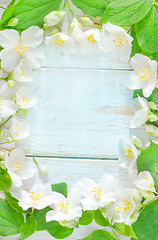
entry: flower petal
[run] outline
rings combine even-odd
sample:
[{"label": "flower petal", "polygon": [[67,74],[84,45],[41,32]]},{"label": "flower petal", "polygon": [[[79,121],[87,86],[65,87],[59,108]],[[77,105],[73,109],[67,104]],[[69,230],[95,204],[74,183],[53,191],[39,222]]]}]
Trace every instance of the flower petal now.
[{"label": "flower petal", "polygon": [[1,52],[1,67],[5,69],[5,70],[9,72],[13,70],[20,60],[20,56],[19,55],[15,50],[16,49],[3,49]]},{"label": "flower petal", "polygon": [[2,31],[0,31],[0,45],[4,48],[9,49],[14,48],[18,45],[20,41],[20,37],[18,32],[15,30],[11,29],[7,30],[9,29]]},{"label": "flower petal", "polygon": [[25,46],[29,47],[33,47],[37,46],[42,43],[43,39],[43,37],[44,31],[37,26],[33,26],[23,31],[21,35],[21,43]]}]

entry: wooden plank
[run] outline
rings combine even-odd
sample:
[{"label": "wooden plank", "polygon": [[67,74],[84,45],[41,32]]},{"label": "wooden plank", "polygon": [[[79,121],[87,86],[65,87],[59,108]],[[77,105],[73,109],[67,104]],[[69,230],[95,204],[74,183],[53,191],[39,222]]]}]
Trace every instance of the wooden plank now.
[{"label": "wooden plank", "polygon": [[38,100],[35,107],[30,111],[27,117],[32,127],[31,137],[20,143],[28,154],[61,156],[88,157],[117,157],[118,153],[117,146],[117,141],[118,135],[125,135],[129,136],[129,124],[132,114],[128,105],[132,98],[132,91],[126,88],[125,83],[130,73],[129,71],[76,69],[55,69],[48,69],[37,70],[33,73],[34,81],[35,82],[31,83],[30,90],[36,95]]}]

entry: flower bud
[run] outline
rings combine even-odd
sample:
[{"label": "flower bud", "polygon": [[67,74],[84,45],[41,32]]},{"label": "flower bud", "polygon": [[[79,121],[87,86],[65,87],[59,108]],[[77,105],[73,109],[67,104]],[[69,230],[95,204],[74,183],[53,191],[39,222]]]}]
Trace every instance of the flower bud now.
[{"label": "flower bud", "polygon": [[119,206],[118,206],[114,208],[113,214],[113,218],[117,217],[118,215],[121,211],[121,207]]},{"label": "flower bud", "polygon": [[39,170],[42,175],[48,175],[49,171],[50,170],[46,167],[42,165],[38,164],[38,166]]},{"label": "flower bud", "polygon": [[81,40],[82,40],[83,34],[81,27],[81,26],[75,17],[74,17],[71,24],[69,26],[69,33],[70,37],[74,40],[76,44],[80,44]]},{"label": "flower bud", "polygon": [[12,143],[16,141],[11,137],[10,136],[7,140],[8,143]]},{"label": "flower bud", "polygon": [[108,211],[107,208],[103,208],[102,210],[102,214],[104,217],[106,219],[108,215]]},{"label": "flower bud", "polygon": [[157,110],[157,105],[155,103],[151,101],[152,102],[148,102],[148,104],[149,108],[153,110]]},{"label": "flower bud", "polygon": [[50,34],[53,35],[57,34],[60,30],[59,31],[59,27],[58,29],[55,25],[50,31]]},{"label": "flower bud", "polygon": [[6,169],[4,161],[0,161],[0,167],[4,169]]},{"label": "flower bud", "polygon": [[21,109],[20,112],[21,115],[25,116],[27,113],[28,112],[27,109]]},{"label": "flower bud", "polygon": [[4,152],[0,151],[0,161],[4,161],[4,154],[5,156]]},{"label": "flower bud", "polygon": [[149,121],[153,122],[158,120],[157,116],[151,112],[148,117]]},{"label": "flower bud", "polygon": [[18,24],[19,20],[18,18],[11,18],[8,23],[8,26],[16,26]]},{"label": "flower bud", "polygon": [[8,86],[9,88],[13,88],[15,84],[16,83],[12,80],[8,80]]},{"label": "flower bud", "polygon": [[142,143],[140,139],[141,138],[135,137],[137,136],[132,136],[132,142],[137,148],[142,149],[143,148]]},{"label": "flower bud", "polygon": [[145,129],[149,134],[149,135],[154,137],[158,137],[158,128],[156,126],[152,125],[145,125]]},{"label": "flower bud", "polygon": [[50,26],[48,27],[53,26],[58,24],[63,20],[64,16],[69,12],[67,11],[68,12],[61,11],[53,11],[51,12],[47,15],[46,15],[44,19],[45,25],[46,26]]},{"label": "flower bud", "polygon": [[4,137],[5,133],[5,131],[4,130],[0,130],[0,139]]},{"label": "flower bud", "polygon": [[91,20],[90,18],[86,17],[81,17],[81,22],[82,20],[83,25],[88,26],[94,26],[94,24]]}]

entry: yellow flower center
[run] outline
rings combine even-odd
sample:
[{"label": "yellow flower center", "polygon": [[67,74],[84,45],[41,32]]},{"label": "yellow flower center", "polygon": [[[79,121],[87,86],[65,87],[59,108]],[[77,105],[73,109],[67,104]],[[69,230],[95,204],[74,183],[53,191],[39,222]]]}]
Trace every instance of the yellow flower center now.
[{"label": "yellow flower center", "polygon": [[90,192],[93,194],[94,198],[98,199],[99,200],[101,196],[102,192],[102,188],[97,187],[93,187],[95,188]]},{"label": "yellow flower center", "polygon": [[22,97],[23,104],[24,103],[28,103],[29,102],[27,97]]},{"label": "yellow flower center", "polygon": [[150,73],[148,69],[142,68],[143,69],[139,72],[138,72],[137,76],[138,75],[141,82],[148,82],[149,78],[149,73]]},{"label": "yellow flower center", "polygon": [[94,38],[93,34],[92,34],[88,36],[87,39],[89,43],[95,44],[96,43],[96,39]]},{"label": "yellow flower center", "polygon": [[59,37],[58,36],[55,40],[55,43],[53,44],[58,45],[61,47],[63,47],[65,42],[65,40],[64,40]]},{"label": "yellow flower center", "polygon": [[119,37],[119,36],[115,37],[114,36],[113,42],[116,46],[117,47],[123,47],[124,46],[123,41],[124,43],[124,39]]},{"label": "yellow flower center", "polygon": [[60,200],[62,201],[58,204],[57,204],[60,208],[62,211],[68,211],[69,209],[70,203],[66,200]]},{"label": "yellow flower center", "polygon": [[15,49],[15,50],[20,56],[24,56],[25,52],[28,50],[25,46],[20,44],[21,45],[18,45]]},{"label": "yellow flower center", "polygon": [[24,134],[23,133],[23,130],[22,129],[18,127],[17,129],[18,129],[20,135]]},{"label": "yellow flower center", "polygon": [[128,148],[126,148],[126,151],[124,155],[127,156],[127,160],[133,159],[134,157],[132,150]]},{"label": "yellow flower center", "polygon": [[145,177],[145,180],[148,180],[148,177]]},{"label": "yellow flower center", "polygon": [[122,205],[121,203],[121,207],[124,213],[125,212],[126,212],[130,210],[130,205],[131,203],[126,199],[124,199]]},{"label": "yellow flower center", "polygon": [[18,170],[22,168],[21,163],[22,162],[15,162],[14,165],[13,165],[16,170]]},{"label": "yellow flower center", "polygon": [[32,191],[30,195],[30,198],[33,199],[31,200],[35,202],[41,200],[42,196],[41,198],[41,195],[36,193]]},{"label": "yellow flower center", "polygon": [[3,103],[4,99],[0,99],[0,106],[3,106]]}]

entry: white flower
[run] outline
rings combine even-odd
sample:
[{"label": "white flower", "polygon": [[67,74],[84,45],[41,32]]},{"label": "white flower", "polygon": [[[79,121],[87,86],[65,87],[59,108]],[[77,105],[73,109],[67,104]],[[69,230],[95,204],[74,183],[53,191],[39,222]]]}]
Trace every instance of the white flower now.
[{"label": "white flower", "polygon": [[30,76],[32,72],[32,69],[25,65],[22,60],[19,63],[14,69],[11,76],[12,79],[18,82],[28,82],[32,81],[32,77]]},{"label": "white flower", "polygon": [[63,20],[64,16],[69,12],[60,11],[53,11],[51,12],[47,15],[45,16],[44,20],[45,24],[43,25],[50,26],[48,27],[53,26],[58,24]]},{"label": "white flower", "polygon": [[14,187],[12,187],[10,191],[13,197],[14,197],[19,200],[19,202],[18,204],[24,209],[22,210],[26,210],[31,207],[31,208],[35,208],[39,210],[40,210],[54,203],[55,197],[56,194],[53,193],[51,189],[51,186],[49,182],[45,182],[37,175],[34,183],[30,186],[28,184],[28,187],[25,180],[25,185],[22,185],[24,186],[18,188]]},{"label": "white flower", "polygon": [[27,160],[24,153],[21,149],[17,148],[17,149],[11,151],[9,155],[8,154],[8,153],[5,154],[5,158],[4,162],[10,176],[12,180],[12,186],[19,187],[23,185],[22,180],[25,180],[30,178],[35,174],[36,170],[35,166],[32,161]]},{"label": "white flower", "polygon": [[53,205],[51,206],[53,209],[53,210],[48,212],[46,216],[46,220],[47,222],[55,220],[56,221],[70,221],[77,217],[81,217],[82,213],[82,210],[80,204],[80,195],[77,188],[75,187],[73,188],[72,188],[66,199],[64,196],[64,195],[57,193],[56,194],[55,200]]},{"label": "white flower", "polygon": [[103,24],[102,37],[102,46],[103,50],[106,54],[109,53],[109,56],[112,56],[122,61],[123,62],[128,62],[130,57],[131,51],[131,43],[133,40],[133,39],[123,28],[114,25],[109,22],[107,22],[104,26]]},{"label": "white flower", "polygon": [[130,128],[136,128],[142,126],[148,119],[149,108],[147,102],[147,100],[138,96],[138,99],[134,99],[134,101],[138,101],[137,100],[139,101],[139,105],[137,107],[138,110],[135,113],[134,117],[131,119],[130,124]]},{"label": "white flower", "polygon": [[36,99],[32,96],[29,94],[29,90],[23,87],[21,87],[21,89],[20,87],[16,93],[16,103],[19,107],[20,106],[21,109],[28,109],[32,107],[36,102]]},{"label": "white flower", "polygon": [[156,192],[155,190],[153,177],[151,176],[150,172],[146,171],[141,171],[143,172],[140,172],[138,176],[137,177],[137,178],[134,183],[135,183],[136,187],[141,190],[142,190],[141,192],[144,197],[148,197],[148,194],[145,192]]},{"label": "white flower", "polygon": [[8,77],[8,73],[3,69],[0,69],[0,79],[6,79]]},{"label": "white flower", "polygon": [[43,37],[43,35],[44,31],[38,27],[37,26],[33,26],[21,32],[21,37],[20,37],[18,32],[17,31],[12,29],[8,29],[3,31],[0,31],[0,45],[4,48],[1,52],[1,66],[7,71],[12,71],[17,64],[19,63],[20,59],[23,59],[24,63],[25,64],[31,67],[38,67],[40,66],[39,61],[40,60],[39,55],[35,47],[42,43]]},{"label": "white flower", "polygon": [[55,55],[60,55],[62,53],[70,54],[74,53],[74,40],[68,36],[60,32],[50,37],[46,37],[45,41],[48,53]]},{"label": "white flower", "polygon": [[83,32],[83,35],[81,41],[81,49],[83,52],[84,53],[91,53],[96,52],[100,50],[100,33],[98,29],[96,30],[92,30],[94,29]]},{"label": "white flower", "polygon": [[81,41],[83,37],[83,32],[81,28],[81,26],[75,17],[74,17],[69,27],[69,36],[74,40],[76,44],[80,44]]},{"label": "white flower", "polygon": [[81,201],[83,209],[84,210],[95,210],[99,207],[103,207],[108,205],[109,204],[113,201],[115,201],[115,195],[113,191],[114,187],[114,177],[108,174],[105,174],[100,180],[98,184],[92,180],[90,179],[85,179],[81,180],[78,184],[80,190],[83,197],[83,198]]},{"label": "white flower", "polygon": [[124,168],[127,168],[130,174],[134,172],[134,166],[136,169],[136,161],[140,153],[140,150],[139,150],[135,147],[131,141],[122,136],[120,137],[119,138],[119,158],[120,166]]},{"label": "white flower", "polygon": [[17,106],[16,105],[12,100],[8,100],[0,99],[0,118],[3,118],[8,117],[15,114],[17,110]]},{"label": "white flower", "polygon": [[5,80],[0,80],[0,98],[3,99],[7,99],[9,94],[8,82]]},{"label": "white flower", "polygon": [[117,203],[120,209],[120,211],[115,219],[118,222],[124,222],[125,224],[129,224],[131,223],[131,219],[130,218],[134,211],[136,206],[135,207],[135,203],[132,197],[127,190],[121,189],[117,191]]},{"label": "white flower", "polygon": [[30,126],[28,122],[22,121],[17,120],[19,119],[13,118],[12,121],[12,125],[10,129],[10,133],[12,138],[15,140],[21,140],[27,138],[29,135],[30,137]]},{"label": "white flower", "polygon": [[131,65],[134,70],[134,72],[131,72],[130,76],[127,82],[127,87],[134,90],[135,89],[142,89],[143,93],[143,95],[147,98],[149,97],[156,86],[157,76],[157,62],[141,54],[136,54],[131,60]]}]

